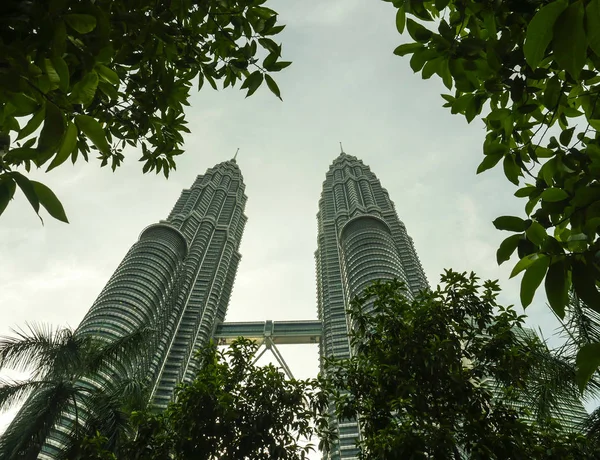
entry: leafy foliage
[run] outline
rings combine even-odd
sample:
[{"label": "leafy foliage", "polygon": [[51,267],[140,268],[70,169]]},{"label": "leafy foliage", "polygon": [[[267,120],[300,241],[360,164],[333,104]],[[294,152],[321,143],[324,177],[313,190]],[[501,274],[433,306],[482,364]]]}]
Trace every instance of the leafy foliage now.
[{"label": "leafy foliage", "polygon": [[277,24],[277,13],[263,5],[266,0],[121,0],[41,1],[4,0],[0,6],[0,215],[4,210],[19,186],[37,213],[41,204],[53,218],[68,222],[61,203],[48,188],[30,180],[14,169],[24,166],[28,172],[32,164],[52,170],[70,158],[74,163],[81,154],[87,162],[90,150],[94,150],[103,166],[110,164],[114,171],[121,163],[125,145],[142,148],[143,172],[154,171],[166,175],[176,167],[175,158],[182,153],[183,133],[188,131],[183,110],[188,104],[190,88],[196,80],[199,90],[206,82],[215,89],[220,80],[225,88],[239,84],[251,96],[266,78],[268,88],[281,99],[279,88],[269,73],[281,71],[291,63],[280,60],[282,47],[271,38],[285,27]]},{"label": "leafy foliage", "polygon": [[[143,366],[143,360],[136,360],[138,349],[146,345],[151,332],[146,328],[142,328],[125,337],[111,342],[101,341],[89,336],[76,334],[69,329],[55,329],[40,325],[30,325],[27,331],[17,331],[15,337],[6,337],[0,340],[0,367],[31,372],[32,378],[24,381],[0,380],[0,409],[5,410],[25,400],[24,405],[6,431],[0,438],[0,457],[4,459],[35,459],[45,441],[59,420],[64,421],[65,412],[75,415],[70,434],[65,445],[70,459],[83,452],[82,458],[92,458],[84,454],[98,444],[99,440],[80,443],[98,431],[105,435],[107,447],[113,449],[119,444],[129,429],[127,414],[145,407],[148,398],[143,377],[137,373]],[[105,379],[98,376],[114,374],[115,367],[120,369],[119,378]]]},{"label": "leafy foliage", "polygon": [[324,427],[326,423],[320,414],[327,402],[325,394],[319,391],[315,381],[287,380],[284,374],[272,365],[260,367],[252,363],[258,345],[241,337],[223,352],[212,343],[201,352],[201,367],[192,383],[179,386],[176,399],[162,414],[136,413],[132,418],[137,427],[137,434],[123,450],[123,458],[152,460],[173,459],[222,460],[261,459],[305,459],[308,452],[314,448],[311,444],[303,444],[302,439],[310,438],[316,431],[316,425]]},{"label": "leafy foliage", "polygon": [[351,345],[354,351],[352,359],[332,360],[327,363],[327,387],[337,406],[337,413],[341,420],[359,417],[362,435],[359,445],[362,459],[484,458],[489,459],[525,458],[548,459],[573,459],[596,458],[600,452],[581,435],[571,433],[555,419],[564,408],[553,406],[552,402],[542,398],[534,389],[551,387],[550,378],[555,378],[558,385],[567,384],[572,391],[563,396],[577,398],[574,366],[551,357],[539,339],[530,337],[522,330],[523,316],[518,316],[514,310],[497,304],[498,284],[486,280],[481,287],[476,276],[447,271],[442,277],[443,286],[434,291],[424,292],[411,301],[403,284],[397,281],[375,283],[351,303],[350,311],[352,326]]},{"label": "leafy foliage", "polygon": [[[600,138],[600,73],[600,0],[546,0],[487,2],[472,0],[396,0],[392,3],[398,8],[397,27],[401,34],[405,26],[413,41],[395,48],[399,56],[410,55],[410,67],[427,79],[436,74],[453,94],[441,95],[452,114],[461,114],[470,122],[482,112],[487,132],[483,148],[484,158],[476,172],[480,173],[501,163],[506,179],[520,187],[514,195],[526,200],[524,219],[510,216],[501,217],[494,222],[497,228],[518,233],[507,238],[498,251],[498,263],[505,262],[516,249],[520,260],[511,276],[524,271],[520,298],[524,307],[528,306],[541,283],[545,278],[545,289],[551,308],[560,318],[564,317],[571,285],[589,309],[600,311],[600,293],[597,287],[600,276]],[[406,19],[407,14],[433,25],[428,27],[410,18]]]}]

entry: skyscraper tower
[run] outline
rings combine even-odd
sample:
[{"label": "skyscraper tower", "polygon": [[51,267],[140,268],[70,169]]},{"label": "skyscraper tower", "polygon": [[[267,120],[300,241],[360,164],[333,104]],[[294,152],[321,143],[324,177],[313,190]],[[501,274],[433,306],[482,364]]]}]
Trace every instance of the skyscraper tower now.
[{"label": "skyscraper tower", "polygon": [[[329,168],[324,183],[317,216],[318,224],[318,245],[315,255],[316,261],[318,314],[323,330],[320,349],[321,365],[326,357],[346,358],[352,355],[347,332],[352,328],[346,312],[350,300],[375,280],[396,278],[404,281],[409,289],[407,295],[411,297],[420,290],[429,287],[413,244],[404,225],[399,219],[387,192],[370,169],[354,156],[347,155],[342,151]],[[359,427],[355,421],[336,421],[333,405],[330,410],[331,421],[338,431],[339,440],[327,458],[333,460],[358,458],[355,442],[359,435]]]},{"label": "skyscraper tower", "polygon": [[[194,353],[209,341],[218,323],[224,320],[240,258],[238,250],[247,218],[244,214],[246,199],[241,173],[234,159],[209,168],[204,175],[198,176],[190,189],[183,190],[168,218],[146,228],[124,258],[78,327],[76,334],[89,335],[109,341],[124,337],[142,326],[150,324],[157,330],[156,340],[140,353],[148,363],[145,367],[150,386],[152,404],[159,409],[165,407],[172,398],[176,385],[193,377],[196,364]],[[67,410],[51,432],[39,458],[48,459],[56,458],[72,425],[73,411]],[[103,373],[85,384],[94,386],[126,374],[128,369],[115,367],[110,374]]]}]

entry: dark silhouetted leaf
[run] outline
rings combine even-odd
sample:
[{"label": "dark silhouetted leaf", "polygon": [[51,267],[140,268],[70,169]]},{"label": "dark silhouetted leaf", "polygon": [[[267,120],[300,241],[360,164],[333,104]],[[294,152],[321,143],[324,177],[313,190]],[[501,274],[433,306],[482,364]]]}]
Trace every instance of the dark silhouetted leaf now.
[{"label": "dark silhouetted leaf", "polygon": [[526,230],[532,222],[528,219],[527,221],[515,216],[501,216],[494,220],[493,223],[496,228],[500,230],[505,230],[517,232],[522,232]]},{"label": "dark silhouetted leaf", "polygon": [[86,34],[90,32],[95,29],[97,21],[95,17],[91,15],[85,14],[68,14],[64,16],[65,22],[74,30],[81,34]]},{"label": "dark silhouetted leaf", "polygon": [[526,39],[523,50],[527,62],[532,69],[535,69],[543,58],[547,48],[552,40],[553,34],[553,27],[555,22],[568,5],[568,1],[564,0],[558,0],[550,3],[539,10],[528,25],[527,30]]},{"label": "dark silhouetted leaf", "polygon": [[559,318],[564,318],[565,310],[568,300],[568,288],[566,266],[564,258],[550,264],[545,282],[545,289],[548,300],[552,309]]},{"label": "dark silhouetted leaf", "polygon": [[110,155],[110,145],[108,144],[104,130],[98,121],[91,117],[86,115],[76,115],[75,121],[79,130],[85,134],[103,154]]},{"label": "dark silhouetted leaf", "polygon": [[513,235],[505,239],[501,244],[496,254],[498,266],[499,265],[510,259],[511,255],[513,254],[517,247],[522,235],[518,234],[517,235]]},{"label": "dark silhouetted leaf", "polygon": [[36,193],[40,203],[52,217],[63,222],[69,223],[62,205],[54,193],[45,185],[35,181],[30,181]]},{"label": "dark silhouetted leaf", "polygon": [[562,68],[566,69],[573,78],[577,79],[585,63],[587,48],[587,41],[584,26],[584,9],[583,2],[579,1],[570,5],[560,16],[557,20],[554,26],[554,36],[552,41],[555,59]]},{"label": "dark silhouetted leaf", "polygon": [[578,352],[576,358],[577,371],[576,376],[577,381],[580,391],[583,392],[593,374],[595,373],[600,365],[600,343],[591,343],[583,346]]},{"label": "dark silhouetted leaf", "polygon": [[524,308],[530,305],[533,299],[535,293],[545,276],[550,260],[548,256],[544,255],[540,255],[526,270],[521,283],[520,295],[521,303]]}]

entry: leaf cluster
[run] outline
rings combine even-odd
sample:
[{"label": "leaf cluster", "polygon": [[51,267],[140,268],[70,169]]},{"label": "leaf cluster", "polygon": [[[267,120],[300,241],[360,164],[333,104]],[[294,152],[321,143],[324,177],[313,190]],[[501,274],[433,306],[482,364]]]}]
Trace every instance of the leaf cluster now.
[{"label": "leaf cluster", "polygon": [[156,460],[177,459],[220,460],[263,459],[298,460],[307,458],[307,454],[315,448],[307,440],[317,432],[318,426],[325,426],[326,422],[320,415],[327,403],[326,396],[319,390],[315,381],[307,380],[288,380],[282,372],[272,365],[258,366],[252,362],[258,345],[249,340],[240,338],[225,350],[220,350],[211,342],[199,355],[201,365],[193,381],[179,386],[175,401],[161,414],[141,413],[135,414],[133,421],[136,426],[137,434],[124,449],[122,458]]},{"label": "leaf cluster", "polygon": [[291,64],[281,60],[281,46],[271,38],[285,27],[277,24],[277,13],[264,6],[265,0],[127,0],[33,1],[5,0],[0,7],[0,214],[4,211],[19,186],[37,213],[40,204],[54,217],[66,223],[67,219],[59,201],[49,189],[15,171],[17,167],[46,166],[47,172],[61,165],[70,158],[74,163],[80,155],[87,161],[92,149],[104,167],[109,164],[114,171],[124,159],[123,149],[128,145],[142,150],[143,172],[154,171],[166,175],[176,167],[175,158],[182,153],[183,133],[189,133],[183,107],[189,105],[189,90],[196,81],[199,90],[206,81],[215,89],[221,80],[223,87],[239,85],[251,96],[265,80],[270,90],[281,99],[280,91],[270,74],[281,70]]},{"label": "leaf cluster", "polygon": [[351,345],[354,351],[351,359],[332,359],[326,365],[327,387],[336,405],[339,420],[358,418],[362,435],[359,444],[362,459],[408,459],[443,458],[504,459],[508,458],[567,459],[596,458],[591,453],[598,454],[582,435],[572,434],[552,417],[556,412],[546,413],[542,424],[537,424],[522,395],[540,370],[539,356],[545,352],[540,340],[521,340],[523,318],[512,309],[497,305],[498,284],[488,281],[480,284],[476,275],[446,271],[437,290],[424,292],[411,301],[404,285],[397,281],[375,283],[352,302],[349,310],[352,324]]},{"label": "leaf cluster", "polygon": [[516,232],[502,243],[497,254],[498,263],[504,263],[516,250],[519,260],[511,276],[524,272],[521,285],[521,303],[526,308],[532,301],[534,294],[543,281],[550,306],[559,318],[564,318],[571,286],[589,309],[600,312],[600,184],[600,103],[600,0],[479,1],[475,0],[393,1],[397,9],[397,28],[401,34],[406,28],[413,41],[396,48],[395,53],[400,56],[409,55],[411,68],[425,79],[437,74],[452,94],[441,95],[452,114],[461,114],[470,122],[477,116],[483,116],[487,132],[483,148],[484,157],[476,172],[482,172],[501,164],[507,180],[518,186],[515,196],[526,200],[524,218],[504,215],[493,222],[498,229]]}]

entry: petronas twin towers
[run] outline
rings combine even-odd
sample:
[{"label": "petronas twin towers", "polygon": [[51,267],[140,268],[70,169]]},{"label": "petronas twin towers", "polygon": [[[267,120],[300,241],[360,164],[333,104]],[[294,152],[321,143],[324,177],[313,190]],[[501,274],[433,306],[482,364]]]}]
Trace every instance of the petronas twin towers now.
[{"label": "petronas twin towers", "polygon": [[[241,173],[235,159],[217,165],[198,177],[191,187],[183,191],[167,219],[146,228],[129,251],[79,326],[78,332],[110,340],[123,337],[147,323],[159,331],[156,342],[140,352],[146,360],[152,388],[151,399],[156,408],[164,408],[172,398],[176,385],[193,377],[196,365],[195,352],[206,344],[211,337],[225,337],[228,323],[223,324],[238,265],[241,257],[238,251],[246,221],[244,210],[247,199]],[[350,353],[346,310],[349,300],[374,280],[398,278],[405,281],[413,293],[427,287],[427,282],[412,242],[387,193],[370,169],[355,157],[342,153],[334,160],[327,173],[319,206],[316,260],[319,322],[257,323],[266,331],[270,327],[269,338],[278,330],[289,338],[279,343],[305,343],[304,335],[319,342],[321,357],[349,357]],[[328,458],[333,459],[354,459],[357,454],[354,444],[359,432],[356,422],[336,423],[340,441]],[[58,451],[63,434],[59,423],[48,440],[41,458],[54,458]],[[251,331],[253,322],[229,330]],[[111,379],[110,374],[98,378]],[[123,370],[115,369],[115,376]]]}]

